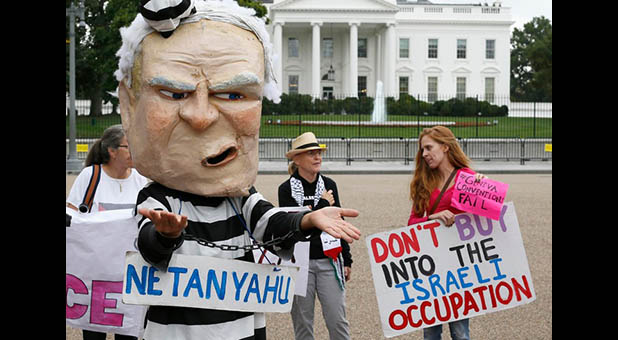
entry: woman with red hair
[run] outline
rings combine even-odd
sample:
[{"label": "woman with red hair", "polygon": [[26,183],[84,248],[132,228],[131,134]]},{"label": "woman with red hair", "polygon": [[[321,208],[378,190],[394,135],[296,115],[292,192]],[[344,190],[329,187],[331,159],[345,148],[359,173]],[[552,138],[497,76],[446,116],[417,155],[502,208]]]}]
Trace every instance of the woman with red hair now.
[{"label": "woman with red hair", "polygon": [[[476,174],[470,167],[471,162],[465,154],[450,129],[443,126],[435,126],[423,130],[419,137],[419,147],[415,160],[416,165],[414,175],[410,185],[410,198],[412,202],[412,210],[408,221],[408,225],[418,224],[429,220],[440,220],[448,227],[453,225],[455,215],[464,212],[451,206],[451,200],[456,176],[461,170],[467,173]],[[462,319],[449,323],[450,332],[452,340],[469,340],[469,319]],[[442,325],[424,328],[424,340],[441,340]],[[487,177],[479,173],[475,175],[476,181]]]}]

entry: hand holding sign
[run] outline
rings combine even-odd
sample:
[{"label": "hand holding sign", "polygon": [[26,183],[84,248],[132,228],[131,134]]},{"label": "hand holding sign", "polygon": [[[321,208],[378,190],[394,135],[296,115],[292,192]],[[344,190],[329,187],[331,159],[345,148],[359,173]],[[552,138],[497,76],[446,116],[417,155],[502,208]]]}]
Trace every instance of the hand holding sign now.
[{"label": "hand holding sign", "polygon": [[479,174],[471,174],[461,171],[457,177],[452,196],[451,205],[456,208],[461,210],[490,218],[496,220],[500,219],[500,214],[508,188],[508,184],[492,180],[484,176],[476,176]]},{"label": "hand holding sign", "polygon": [[430,221],[431,220],[439,220],[445,224],[445,226],[449,227],[453,225],[454,221],[455,214],[452,212],[448,210],[444,210],[437,213],[435,213],[429,216]]}]

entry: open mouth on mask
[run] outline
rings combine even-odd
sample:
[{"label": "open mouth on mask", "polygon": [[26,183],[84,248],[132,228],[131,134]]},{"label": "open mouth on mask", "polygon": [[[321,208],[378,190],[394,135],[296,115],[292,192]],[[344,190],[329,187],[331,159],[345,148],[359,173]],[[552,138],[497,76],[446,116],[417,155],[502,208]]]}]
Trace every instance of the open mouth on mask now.
[{"label": "open mouth on mask", "polygon": [[221,166],[228,163],[235,158],[238,154],[238,149],[234,146],[225,149],[221,152],[215,155],[209,156],[202,160],[202,165],[208,167]]}]

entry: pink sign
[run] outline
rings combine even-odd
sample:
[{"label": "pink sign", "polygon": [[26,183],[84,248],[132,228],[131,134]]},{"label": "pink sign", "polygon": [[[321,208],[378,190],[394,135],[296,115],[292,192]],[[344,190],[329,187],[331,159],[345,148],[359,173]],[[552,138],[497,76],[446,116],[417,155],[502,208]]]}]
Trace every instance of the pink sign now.
[{"label": "pink sign", "polygon": [[499,220],[501,211],[508,188],[508,184],[489,179],[483,179],[477,183],[474,176],[476,175],[460,171],[456,179],[452,196],[451,205],[456,208],[461,210],[496,220]]}]

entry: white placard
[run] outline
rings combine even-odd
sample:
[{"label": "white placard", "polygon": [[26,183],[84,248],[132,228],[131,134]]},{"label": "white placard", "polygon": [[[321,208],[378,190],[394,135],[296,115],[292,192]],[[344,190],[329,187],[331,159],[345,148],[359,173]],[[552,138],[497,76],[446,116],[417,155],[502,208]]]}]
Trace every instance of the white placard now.
[{"label": "white placard", "polygon": [[123,302],[127,304],[160,305],[255,312],[289,312],[292,305],[297,267],[262,265],[243,261],[193,255],[172,254],[166,273],[159,270],[145,261],[138,252],[127,252],[123,290]]},{"label": "white placard", "polygon": [[127,250],[135,250],[134,241],[137,236],[137,225],[132,215],[132,209],[114,210],[85,214],[66,208],[66,213],[71,216],[71,226],[66,228],[66,325],[76,328],[102,332],[129,335],[139,337],[143,335],[144,318],[146,310],[145,306],[123,304],[121,299],[125,254]]},{"label": "white placard", "polygon": [[427,327],[515,307],[532,302],[536,297],[513,202],[508,202],[503,206],[499,221],[469,213],[457,215],[453,226],[447,227],[437,220],[430,221],[394,230],[370,235],[366,239],[383,331],[386,337],[392,337]]}]

